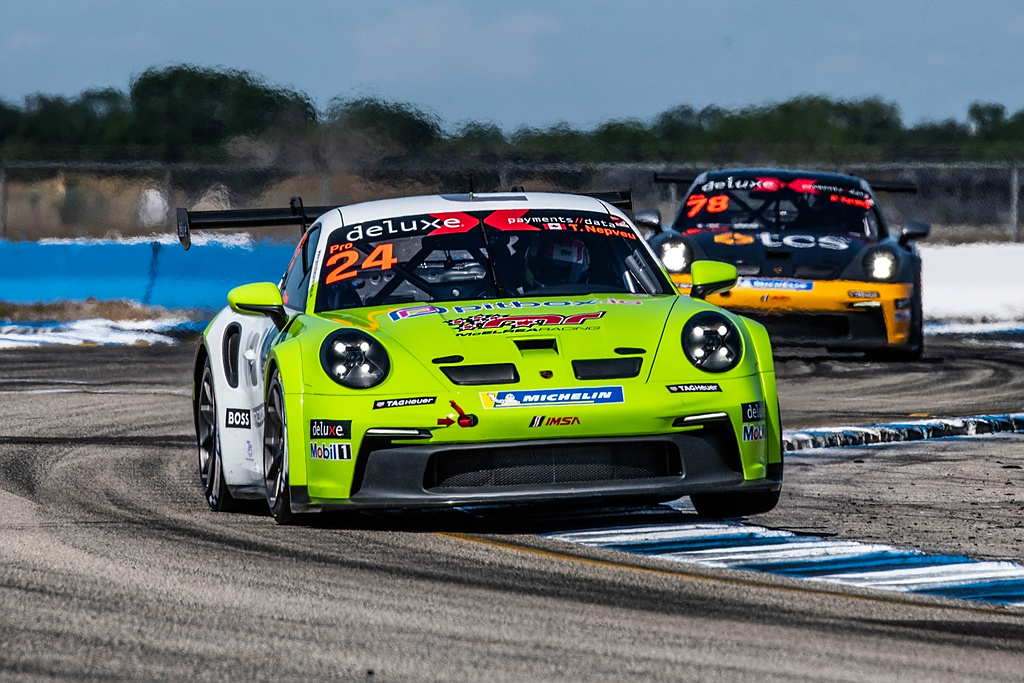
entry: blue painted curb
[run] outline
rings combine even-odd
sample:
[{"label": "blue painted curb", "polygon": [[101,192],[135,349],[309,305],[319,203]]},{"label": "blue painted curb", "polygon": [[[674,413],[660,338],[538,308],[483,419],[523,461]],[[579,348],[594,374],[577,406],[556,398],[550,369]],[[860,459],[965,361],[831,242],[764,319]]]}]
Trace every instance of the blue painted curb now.
[{"label": "blue painted curb", "polygon": [[783,435],[783,447],[787,452],[813,448],[851,447],[882,443],[888,443],[1001,433],[1015,433],[1024,432],[1024,413],[979,415],[953,418],[939,418],[861,426],[838,427],[802,430],[786,430]]}]

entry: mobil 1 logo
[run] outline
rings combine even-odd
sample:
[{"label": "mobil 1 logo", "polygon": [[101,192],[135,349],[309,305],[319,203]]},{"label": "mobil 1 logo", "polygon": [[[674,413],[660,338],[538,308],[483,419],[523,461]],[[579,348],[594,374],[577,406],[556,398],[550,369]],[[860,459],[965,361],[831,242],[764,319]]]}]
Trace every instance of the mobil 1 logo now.
[{"label": "mobil 1 logo", "polygon": [[247,409],[226,408],[225,427],[232,428],[249,429],[251,426],[251,411]]},{"label": "mobil 1 logo", "polygon": [[334,420],[310,419],[310,439],[347,439],[351,438],[351,420]]}]

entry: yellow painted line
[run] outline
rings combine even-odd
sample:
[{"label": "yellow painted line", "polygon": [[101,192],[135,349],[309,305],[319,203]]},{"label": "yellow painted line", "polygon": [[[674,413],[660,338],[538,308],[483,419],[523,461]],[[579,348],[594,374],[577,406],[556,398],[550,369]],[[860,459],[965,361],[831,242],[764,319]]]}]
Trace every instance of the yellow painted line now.
[{"label": "yellow painted line", "polygon": [[609,569],[631,571],[649,575],[671,577],[741,587],[759,587],[796,594],[831,597],[870,603],[949,610],[989,615],[996,613],[1019,618],[1024,617],[1024,613],[1010,611],[1016,608],[998,605],[985,606],[970,604],[937,605],[924,602],[920,598],[944,599],[931,596],[907,593],[896,593],[902,598],[851,594],[823,588],[787,586],[753,579],[743,579],[711,576],[679,569],[655,568],[552,551],[500,541],[473,534],[446,532],[435,532],[436,535],[463,542],[510,551],[541,558],[572,562],[583,565]]}]

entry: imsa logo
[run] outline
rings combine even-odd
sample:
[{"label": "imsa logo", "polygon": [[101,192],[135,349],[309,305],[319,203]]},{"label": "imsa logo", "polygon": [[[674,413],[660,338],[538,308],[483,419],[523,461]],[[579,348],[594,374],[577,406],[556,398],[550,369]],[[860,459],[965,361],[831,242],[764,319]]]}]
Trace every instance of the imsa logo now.
[{"label": "imsa logo", "polygon": [[742,437],[744,442],[762,441],[765,437],[765,427],[764,423],[758,423],[754,424],[743,424]]},{"label": "imsa logo", "polygon": [[351,446],[347,443],[320,443],[312,442],[310,445],[310,459],[315,460],[338,461],[346,461],[351,460]]},{"label": "imsa logo", "polygon": [[531,421],[529,427],[554,426],[568,426],[581,424],[580,419],[576,416],[550,417],[546,418],[543,416],[535,416]]}]

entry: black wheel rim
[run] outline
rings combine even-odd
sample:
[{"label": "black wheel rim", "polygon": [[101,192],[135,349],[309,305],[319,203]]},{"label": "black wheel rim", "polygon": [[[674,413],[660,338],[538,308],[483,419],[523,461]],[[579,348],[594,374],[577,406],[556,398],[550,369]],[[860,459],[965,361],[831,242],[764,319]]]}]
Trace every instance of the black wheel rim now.
[{"label": "black wheel rim", "polygon": [[206,498],[211,505],[215,505],[220,483],[220,468],[218,464],[217,441],[216,404],[211,370],[208,365],[204,371],[200,389],[197,410],[197,431],[199,466],[200,477]]},{"label": "black wheel rim", "polygon": [[264,430],[264,465],[265,483],[268,503],[271,508],[275,507],[280,496],[284,485],[286,464],[286,425],[284,415],[283,402],[279,385],[275,383],[272,388],[267,400]]}]

